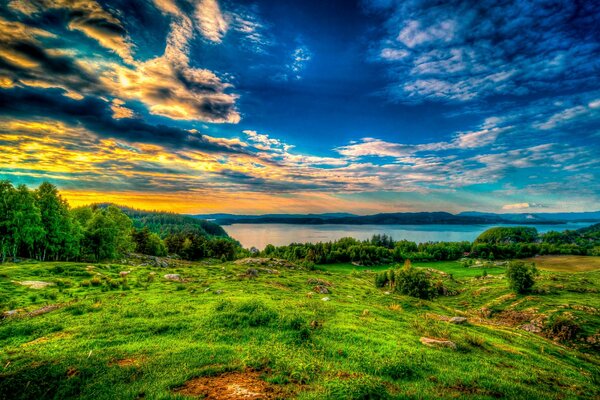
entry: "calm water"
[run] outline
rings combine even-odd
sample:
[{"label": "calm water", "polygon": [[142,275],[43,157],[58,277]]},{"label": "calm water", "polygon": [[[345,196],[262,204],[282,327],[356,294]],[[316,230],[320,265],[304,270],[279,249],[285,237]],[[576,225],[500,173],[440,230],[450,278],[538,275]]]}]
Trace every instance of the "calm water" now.
[{"label": "calm water", "polygon": [[[481,233],[487,229],[496,225],[341,225],[337,224],[323,225],[264,224],[232,224],[223,227],[230,236],[238,240],[246,248],[255,247],[262,250],[268,243],[278,246],[287,245],[293,242],[301,243],[308,242],[323,242],[335,240],[344,237],[351,237],[362,240],[370,238],[375,234],[386,234],[397,240],[405,239],[416,242],[441,241],[472,241]],[[568,229],[576,229],[590,225],[590,223],[572,223],[559,225],[529,225],[536,228],[540,233],[552,230],[560,231]]]}]

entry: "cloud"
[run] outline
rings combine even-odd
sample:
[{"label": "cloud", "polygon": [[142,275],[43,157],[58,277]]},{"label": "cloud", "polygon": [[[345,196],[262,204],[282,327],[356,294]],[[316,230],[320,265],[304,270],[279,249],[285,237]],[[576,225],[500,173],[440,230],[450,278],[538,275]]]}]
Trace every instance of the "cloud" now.
[{"label": "cloud", "polygon": [[110,107],[113,112],[113,118],[115,119],[128,118],[133,118],[135,114],[134,113],[131,109],[124,106],[125,102],[119,99],[114,99]]},{"label": "cloud", "polygon": [[312,54],[310,50],[304,45],[302,45],[296,48],[295,48],[291,55],[292,62],[288,66],[288,68],[291,72],[294,79],[298,80],[302,78],[301,72],[306,68],[306,64],[312,59]]},{"label": "cloud", "polygon": [[[106,47],[120,54],[125,63],[85,53],[67,52],[59,47],[50,48],[41,41],[50,38],[57,39],[52,43],[63,40],[53,33],[0,17],[0,69],[5,72],[0,74],[6,86],[26,86],[40,88],[62,88],[66,96],[81,99],[86,96],[94,96],[139,101],[146,106],[149,113],[177,120],[198,120],[217,123],[237,123],[241,118],[235,107],[237,96],[229,92],[231,85],[225,82],[214,72],[207,69],[190,66],[189,53],[189,42],[194,34],[193,21],[172,2],[161,0],[155,5],[172,19],[164,53],[159,56],[140,61],[131,57],[125,31],[119,21],[94,1],[77,0],[52,2],[48,7],[43,7],[46,3],[33,3],[30,18],[40,19],[57,8],[69,9],[68,25],[72,29],[82,30],[89,36],[97,40]],[[123,109],[115,116],[123,116]],[[123,38],[122,44],[116,38]]]},{"label": "cloud", "polygon": [[244,152],[242,148],[234,149],[218,146],[199,135],[194,135],[184,129],[173,126],[149,124],[142,119],[134,118],[113,119],[112,103],[90,96],[80,100],[75,100],[60,96],[60,92],[50,89],[42,91],[23,88],[6,91],[0,97],[0,115],[27,118],[42,116],[56,121],[77,122],[91,132],[96,132],[103,137],[120,139],[131,142],[142,142],[200,149],[205,151],[238,152]]},{"label": "cloud", "polygon": [[133,62],[131,51],[131,45],[126,36],[126,32],[120,21],[94,1],[84,0],[39,0],[35,1],[23,0],[10,2],[9,6],[15,10],[30,16],[56,9],[64,9],[68,10],[68,28],[72,30],[79,30],[91,38],[96,40],[102,46],[113,51],[117,54],[125,61],[129,63]]},{"label": "cloud", "polygon": [[474,2],[467,0],[437,3],[426,0],[389,1],[384,4],[378,0],[364,0],[367,9],[385,19],[385,35],[379,39],[379,59],[387,63],[391,84],[387,90],[392,99],[404,102],[438,101],[465,102],[497,95],[521,96],[531,94],[596,87],[600,82],[596,72],[600,66],[600,32],[597,6],[590,2],[550,2],[543,0],[528,2],[500,2],[489,0]]},{"label": "cloud", "polygon": [[407,50],[399,49],[387,48],[383,48],[380,53],[380,57],[385,60],[392,61],[400,60],[406,57],[410,54]]},{"label": "cloud", "polygon": [[421,22],[417,20],[407,20],[404,27],[397,36],[397,40],[410,48],[413,48],[422,44],[440,41],[445,42],[451,42],[453,39],[457,24],[454,20],[445,20],[426,27],[421,27]]},{"label": "cloud", "polygon": [[523,202],[524,203],[506,204],[502,206],[502,210],[520,210],[532,208],[542,208],[546,206],[540,204]]},{"label": "cloud", "polygon": [[198,25],[198,29],[205,38],[215,43],[221,43],[224,36],[227,32],[229,25],[225,19],[221,11],[217,0],[200,0],[197,4],[195,15]]}]

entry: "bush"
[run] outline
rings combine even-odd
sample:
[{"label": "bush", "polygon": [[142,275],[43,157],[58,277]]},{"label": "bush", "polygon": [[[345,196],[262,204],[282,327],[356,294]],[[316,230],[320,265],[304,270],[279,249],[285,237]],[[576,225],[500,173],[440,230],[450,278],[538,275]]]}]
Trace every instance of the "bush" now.
[{"label": "bush", "polygon": [[565,313],[565,314],[554,315],[547,323],[545,327],[546,335],[555,340],[563,342],[575,339],[581,328],[570,314]]},{"label": "bush", "polygon": [[534,284],[534,279],[538,272],[534,264],[527,265],[522,262],[510,262],[506,271],[506,275],[508,279],[510,288],[517,293],[527,293],[531,289]]},{"label": "bush", "polygon": [[429,278],[424,271],[412,268],[404,268],[396,272],[395,276],[396,290],[403,294],[422,299],[430,299],[434,297],[436,293],[435,287],[434,289]]},{"label": "bush", "polygon": [[216,314],[215,317],[215,322],[224,327],[231,328],[253,327],[266,326],[270,324],[278,318],[278,314],[273,310],[262,302],[257,300],[253,300],[238,303],[226,302],[226,301],[218,303],[215,307]]}]

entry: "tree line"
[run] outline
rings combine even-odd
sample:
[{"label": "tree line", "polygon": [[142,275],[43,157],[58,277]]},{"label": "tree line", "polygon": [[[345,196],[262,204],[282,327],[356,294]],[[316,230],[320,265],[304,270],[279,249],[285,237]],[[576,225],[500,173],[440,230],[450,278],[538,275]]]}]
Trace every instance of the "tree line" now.
[{"label": "tree line", "polygon": [[432,261],[457,260],[464,257],[483,258],[492,260],[519,258],[550,254],[600,255],[600,224],[579,230],[539,234],[534,227],[501,227],[489,229],[472,242],[437,242],[417,243],[406,240],[397,241],[386,235],[376,235],[367,240],[344,238],[335,241],[316,243],[295,243],[285,246],[267,245],[263,251],[242,249],[239,243],[229,238],[223,228],[212,222],[172,213],[143,211],[106,204],[99,204],[71,209],[54,185],[45,182],[33,190],[24,185],[14,187],[8,180],[0,181],[0,261],[22,257],[42,260],[83,260],[96,261],[117,259],[133,252],[156,256],[175,255],[188,260],[211,258],[230,260],[251,255],[280,258],[309,265],[351,262],[365,266],[411,261]]},{"label": "tree line", "polygon": [[60,194],[55,185],[45,182],[35,189],[30,189],[25,185],[13,186],[10,181],[2,180],[0,184],[0,258],[2,262],[20,257],[36,259],[42,261],[72,261],[77,260],[94,261],[113,260],[134,252],[156,256],[173,254],[185,259],[194,260],[209,257],[232,260],[242,251],[241,246],[229,237],[218,225],[170,213],[156,213],[120,208],[113,205],[99,204],[71,209],[67,201]]},{"label": "tree line", "polygon": [[302,262],[306,264],[325,264],[351,262],[365,266],[392,263],[401,263],[406,260],[419,261],[434,261],[457,260],[465,257],[498,260],[531,257],[537,255],[600,255],[600,224],[578,230],[567,230],[563,232],[552,231],[540,235],[534,227],[504,227],[492,228],[484,232],[473,242],[466,241],[458,242],[435,242],[417,243],[405,240],[396,241],[386,235],[375,235],[370,239],[361,241],[353,238],[342,238],[336,241],[316,243],[294,243],[284,246],[267,245],[260,255],[266,257],[273,257]]}]

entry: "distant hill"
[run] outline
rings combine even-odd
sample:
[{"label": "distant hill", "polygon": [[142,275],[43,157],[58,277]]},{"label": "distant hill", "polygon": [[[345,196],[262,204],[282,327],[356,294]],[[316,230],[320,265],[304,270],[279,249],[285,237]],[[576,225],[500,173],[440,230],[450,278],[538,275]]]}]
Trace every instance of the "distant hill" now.
[{"label": "distant hill", "polygon": [[[133,221],[134,227],[139,228],[146,227],[151,231],[156,233],[163,237],[167,236],[168,234],[182,232],[194,232],[204,236],[213,236],[228,237],[228,235],[221,226],[213,222],[184,215],[167,212],[138,210],[123,206],[114,205],[119,208]],[[105,207],[110,204],[105,203],[96,205],[100,207]]]},{"label": "distant hill", "polygon": [[[445,212],[419,212],[415,213],[383,213],[366,216],[349,215],[339,216],[330,216],[326,214],[286,215],[236,216],[238,215],[229,215],[218,218],[214,220],[221,225],[252,223],[310,224],[311,225],[327,224],[374,225],[389,225],[393,224],[404,225],[420,225],[443,224],[453,225],[464,224],[470,225],[483,224],[511,224],[515,221],[505,219],[497,215],[488,215],[474,216],[456,215]],[[539,221],[526,221],[518,221],[525,224],[532,223],[540,223]],[[542,221],[541,223],[561,223],[560,221]]]},{"label": "distant hill", "polygon": [[473,211],[468,211],[466,212],[462,212],[457,215],[466,216],[498,216],[504,219],[518,222],[527,221],[551,221],[574,222],[589,222],[600,221],[600,211],[588,212],[578,212],[556,213],[509,213],[503,214],[489,213],[485,213]]},{"label": "distant hill", "polygon": [[294,218],[330,218],[347,217],[356,216],[355,214],[345,213],[332,213],[310,214],[273,214],[251,215],[243,215],[220,213],[208,214],[204,214],[190,215],[191,217],[209,220],[240,219],[250,219],[273,218],[287,218],[285,219]]},{"label": "distant hill", "polygon": [[364,225],[368,224],[379,225],[421,225],[442,224],[467,225],[490,224],[562,224],[570,222],[591,222],[600,221],[600,212],[570,213],[548,213],[532,214],[528,213],[516,214],[506,214],[486,213],[470,211],[457,214],[445,212],[382,213],[364,216],[345,213],[305,214],[275,214],[253,215],[217,214],[206,214],[196,215],[192,217],[213,220],[220,225],[260,223],[304,224],[308,225],[335,224]]}]

